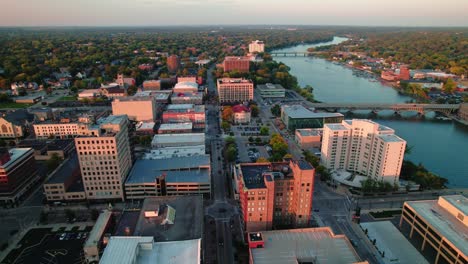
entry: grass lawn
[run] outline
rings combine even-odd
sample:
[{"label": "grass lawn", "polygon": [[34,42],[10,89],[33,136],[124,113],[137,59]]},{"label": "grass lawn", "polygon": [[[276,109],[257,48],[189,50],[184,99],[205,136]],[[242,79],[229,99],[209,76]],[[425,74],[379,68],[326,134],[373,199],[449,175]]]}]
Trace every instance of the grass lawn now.
[{"label": "grass lawn", "polygon": [[32,105],[30,104],[26,104],[11,102],[3,102],[5,103],[0,103],[0,108],[26,108],[28,107]]},{"label": "grass lawn", "polygon": [[66,96],[59,98],[58,101],[77,101],[77,100],[76,96]]},{"label": "grass lawn", "polygon": [[389,218],[395,216],[393,215],[398,215],[402,213],[402,210],[391,210],[387,211],[383,211],[373,212],[369,212],[369,214],[373,217],[377,219],[380,218]]}]

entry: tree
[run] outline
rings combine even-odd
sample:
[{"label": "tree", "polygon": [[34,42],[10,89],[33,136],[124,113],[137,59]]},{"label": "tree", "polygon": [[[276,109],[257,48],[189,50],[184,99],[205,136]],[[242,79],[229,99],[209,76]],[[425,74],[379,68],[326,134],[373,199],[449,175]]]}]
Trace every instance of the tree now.
[{"label": "tree", "polygon": [[224,121],[231,122],[233,118],[233,114],[234,114],[231,106],[226,106],[223,108],[222,117],[222,118]]},{"label": "tree", "polygon": [[279,134],[277,133],[273,133],[275,134],[272,134],[269,144],[271,145],[272,149],[273,155],[277,154],[276,157],[280,157],[280,159],[287,153],[288,149],[288,145],[284,138]]},{"label": "tree", "polygon": [[235,146],[233,145],[229,145],[229,146],[226,151],[227,160],[231,162],[235,160],[237,156],[237,150]]},{"label": "tree", "polygon": [[264,157],[259,157],[256,162],[257,163],[264,163],[269,161]]},{"label": "tree", "polygon": [[248,139],[249,142],[252,143],[254,142],[254,140],[252,136],[251,135]]},{"label": "tree", "polygon": [[231,136],[230,136],[226,138],[225,141],[227,145],[235,144],[235,138]]},{"label": "tree", "polygon": [[269,128],[265,126],[262,126],[260,129],[260,135],[264,136],[269,135]]},{"label": "tree", "polygon": [[132,86],[129,86],[127,90],[127,94],[130,96],[134,95],[137,91],[137,87],[134,85],[130,85]]},{"label": "tree", "polygon": [[226,121],[222,121],[221,128],[222,126],[222,128],[225,132],[229,131],[231,127],[230,123]]},{"label": "tree", "polygon": [[444,93],[445,92],[450,94],[454,92],[457,87],[457,85],[453,80],[452,78],[448,78],[444,85],[443,86]]},{"label": "tree", "polygon": [[277,117],[279,117],[281,114],[281,107],[278,105],[274,105],[271,109],[272,116],[273,115]]},{"label": "tree", "polygon": [[252,117],[258,117],[259,111],[259,109],[257,105],[254,104],[250,106],[251,112]]},{"label": "tree", "polygon": [[50,159],[46,161],[46,165],[49,173],[56,169],[61,163],[63,160],[57,153],[53,153]]},{"label": "tree", "polygon": [[261,138],[260,137],[256,137],[255,140],[256,143],[259,144],[262,142]]},{"label": "tree", "polygon": [[291,160],[293,158],[292,154],[288,153],[284,155],[283,158],[285,160]]}]

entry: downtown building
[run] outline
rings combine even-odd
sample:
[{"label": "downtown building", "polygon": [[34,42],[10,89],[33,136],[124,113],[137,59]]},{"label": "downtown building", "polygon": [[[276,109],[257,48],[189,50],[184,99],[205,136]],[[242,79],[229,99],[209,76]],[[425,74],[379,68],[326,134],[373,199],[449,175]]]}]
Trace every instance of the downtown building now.
[{"label": "downtown building", "polygon": [[250,57],[248,57],[226,56],[223,62],[223,66],[224,72],[228,72],[235,71],[243,73],[249,72],[250,70]]},{"label": "downtown building", "polygon": [[75,138],[75,143],[79,161],[84,186],[87,199],[94,200],[124,199],[123,185],[132,165],[131,153],[128,132],[129,121],[126,115],[110,116],[99,119],[96,125],[90,126],[85,136]]},{"label": "downtown building", "polygon": [[164,111],[162,117],[163,123],[185,123],[189,122],[193,124],[193,129],[204,129],[206,121],[205,109],[205,105],[183,104],[172,104],[168,105],[166,111]]},{"label": "downtown building", "polygon": [[112,111],[113,115],[122,115],[126,114],[130,120],[137,121],[152,121],[156,120],[157,106],[156,101],[154,96],[131,96],[133,97],[117,98],[112,101]]},{"label": "downtown building", "polygon": [[321,161],[324,166],[331,170],[345,170],[369,177],[375,180],[388,182],[392,184],[398,184],[400,172],[403,161],[406,144],[406,141],[395,135],[393,129],[379,124],[370,120],[360,119],[355,119],[351,120],[345,120],[340,124],[324,124],[321,153]]},{"label": "downtown building", "polygon": [[296,228],[307,226],[311,217],[312,201],[315,170],[309,163],[303,160],[298,161],[263,163],[248,163],[236,165],[234,169],[234,191],[236,199],[240,202],[241,210],[246,232],[252,232],[270,230],[274,227],[288,226],[292,226]]},{"label": "downtown building", "polygon": [[263,41],[257,40],[253,41],[249,44],[249,53],[263,53],[265,49],[265,45]]},{"label": "downtown building", "polygon": [[167,62],[166,62],[169,73],[175,73],[179,70],[180,66],[180,60],[179,56],[175,55],[170,55],[172,56],[167,57]]},{"label": "downtown building", "polygon": [[254,90],[252,81],[247,79],[239,78],[222,78],[217,80],[217,87],[219,99],[220,103],[237,102],[244,102],[253,100],[254,94]]},{"label": "downtown building", "polygon": [[40,175],[38,173],[36,162],[34,158],[34,150],[31,148],[13,148],[9,150],[5,149],[0,149],[0,206],[7,207],[12,207],[16,206],[21,202],[28,190],[37,185],[40,179]]}]

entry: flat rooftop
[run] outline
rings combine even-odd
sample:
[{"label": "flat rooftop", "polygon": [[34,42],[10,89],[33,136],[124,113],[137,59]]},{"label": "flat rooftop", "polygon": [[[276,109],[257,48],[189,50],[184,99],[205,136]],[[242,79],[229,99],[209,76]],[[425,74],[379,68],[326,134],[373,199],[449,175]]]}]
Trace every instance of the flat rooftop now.
[{"label": "flat rooftop", "polygon": [[202,145],[181,146],[173,147],[165,147],[161,148],[153,149],[145,153],[143,159],[153,160],[156,159],[164,159],[180,157],[187,157],[201,155],[206,155],[206,148],[204,144]]},{"label": "flat rooftop", "polygon": [[[203,200],[202,196],[190,195],[184,196],[170,196],[146,198],[143,203],[143,207],[140,211],[140,215],[133,235],[138,236],[153,236],[155,241],[175,241],[195,239],[201,239],[203,227]],[[154,211],[163,206],[169,206],[175,209],[175,213],[174,224],[161,225],[161,223],[155,219],[145,217],[145,211]]]},{"label": "flat rooftop", "polygon": [[323,125],[327,127],[331,130],[338,131],[345,131],[349,130],[348,128],[343,125],[339,124],[325,124]]},{"label": "flat rooftop", "polygon": [[[192,182],[209,182],[210,177],[208,169],[210,166],[210,155],[198,155],[200,156],[183,157],[149,160],[137,160],[133,166],[126,181],[126,184],[130,184],[146,182],[154,182],[155,178],[165,173],[167,177],[167,179],[173,181],[184,180]],[[184,174],[179,172],[184,171]]]},{"label": "flat rooftop", "polygon": [[173,143],[196,143],[205,144],[205,134],[203,133],[181,133],[179,134],[158,134],[154,136],[152,141],[152,145],[157,145]]},{"label": "flat rooftop", "polygon": [[308,162],[304,160],[297,160],[299,161],[294,161],[294,163],[296,163],[301,170],[311,170],[315,168]]},{"label": "flat rooftop", "polygon": [[136,129],[137,131],[140,130],[150,130],[154,128],[155,126],[155,122],[140,122],[136,125]]},{"label": "flat rooftop", "polygon": [[247,79],[239,78],[222,78],[217,80],[217,83],[221,84],[234,83],[252,83],[252,81]]},{"label": "flat rooftop", "polygon": [[184,109],[185,110],[189,109],[193,109],[195,105],[193,104],[170,104],[167,106],[167,110],[180,110]]},{"label": "flat rooftop", "polygon": [[[437,200],[427,200],[423,201],[409,201],[405,203],[411,208],[426,222],[442,236],[452,243],[456,247],[466,255],[468,255],[468,228],[459,220],[440,205]],[[467,208],[467,198],[464,197],[464,205],[462,205],[462,209],[466,212]],[[442,196],[438,199],[444,198],[448,196]]]},{"label": "flat rooftop", "polygon": [[285,91],[285,88],[280,84],[276,84],[268,83],[266,84],[261,84],[257,85],[257,89],[264,90],[270,90],[281,91]]},{"label": "flat rooftop", "polygon": [[174,92],[171,97],[172,99],[179,98],[203,98],[203,93],[201,92]]},{"label": "flat rooftop", "polygon": [[153,97],[151,96],[133,95],[135,96],[123,97],[114,99],[113,102],[126,102],[143,101],[152,101],[153,99]]},{"label": "flat rooftop", "polygon": [[380,138],[385,142],[407,142],[396,135],[392,134],[381,134],[377,136]]},{"label": "flat rooftop", "polygon": [[254,264],[286,264],[311,263],[344,264],[342,263],[355,263],[360,261],[359,257],[348,240],[344,235],[336,235],[327,227],[325,228],[317,228],[297,229],[270,231],[259,232],[263,235],[264,248],[258,248],[250,249],[251,256]]},{"label": "flat rooftop", "polygon": [[97,122],[99,125],[108,124],[120,124],[124,119],[128,119],[127,115],[110,115],[106,117],[103,117],[99,118]]},{"label": "flat rooftop", "polygon": [[188,122],[184,123],[167,123],[161,124],[158,130],[163,130],[161,131],[170,130],[184,130],[191,129],[193,128],[193,124],[191,122]]},{"label": "flat rooftop", "polygon": [[323,129],[296,129],[296,132],[300,134],[300,135],[304,137],[305,136],[321,136],[323,133]]},{"label": "flat rooftop", "polygon": [[379,131],[395,131],[392,128],[382,125],[369,119],[354,119],[350,120],[344,120],[343,122],[347,123],[348,125],[352,125],[354,121],[355,122],[364,122],[372,124],[376,126],[378,126],[377,129]]},{"label": "flat rooftop", "polygon": [[112,212],[108,210],[103,210],[100,214],[87,239],[84,245],[85,248],[90,247],[97,246],[102,235],[112,215]]},{"label": "flat rooftop", "polygon": [[104,264],[112,264],[116,263],[123,264],[150,264],[148,263],[163,264],[169,263],[174,264],[199,264],[201,260],[201,239],[196,239],[180,241],[166,242],[154,242],[154,237],[111,237],[108,244],[105,249],[101,259],[99,263]]},{"label": "flat rooftop", "polygon": [[195,82],[181,82],[177,83],[174,87],[174,89],[178,89],[191,88],[198,89],[199,85]]},{"label": "flat rooftop", "polygon": [[72,154],[68,159],[63,162],[60,166],[47,181],[45,184],[53,184],[64,183],[68,178],[73,177],[72,171],[73,173],[78,167],[79,169],[79,162],[78,158],[76,154]]},{"label": "flat rooftop", "polygon": [[368,236],[370,240],[376,239],[376,247],[381,251],[385,251],[385,257],[382,258],[385,264],[398,263],[413,263],[424,264],[429,263],[421,254],[404,236],[390,221],[380,221],[378,222],[369,222],[360,224],[364,230],[368,229]]},{"label": "flat rooftop", "polygon": [[9,149],[8,151],[10,155],[10,160],[4,164],[2,165],[0,165],[1,168],[6,168],[18,160],[18,159],[23,158],[28,154],[29,151],[33,152],[33,149],[31,148],[11,148],[13,149]]},{"label": "flat rooftop", "polygon": [[264,182],[264,177],[263,173],[271,171],[271,167],[269,165],[251,164],[241,164],[240,167],[242,174],[244,184],[247,189],[257,189],[266,188],[266,186]]},{"label": "flat rooftop", "polygon": [[308,109],[301,105],[284,105],[282,108],[285,114],[289,117],[294,119],[295,118],[321,118],[340,117],[344,117],[344,115],[340,113],[330,113],[318,112],[314,112]]}]

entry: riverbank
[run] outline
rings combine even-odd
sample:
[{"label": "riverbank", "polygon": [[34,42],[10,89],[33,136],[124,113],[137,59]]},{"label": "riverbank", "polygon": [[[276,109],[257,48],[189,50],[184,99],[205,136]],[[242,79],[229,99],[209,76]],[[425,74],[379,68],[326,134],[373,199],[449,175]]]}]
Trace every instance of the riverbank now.
[{"label": "riverbank", "polygon": [[[358,117],[372,119],[395,130],[397,135],[405,139],[414,148],[411,154],[406,155],[406,159],[416,164],[423,163],[432,174],[442,175],[449,180],[447,187],[452,188],[459,188],[468,187],[468,182],[466,178],[468,174],[468,165],[464,159],[465,155],[463,150],[468,149],[468,128],[451,121],[442,122],[435,119],[432,114],[420,118],[411,113],[405,113],[397,118],[388,118],[394,112],[384,112],[377,115]],[[290,74],[297,78],[299,86],[303,87],[308,84],[313,86],[314,100],[318,101],[336,103],[403,103],[413,100],[413,98],[399,94],[398,91],[377,81],[372,81],[367,78],[362,78],[353,73],[351,69],[323,59],[314,57],[306,58],[302,57],[279,57],[274,59],[287,65],[290,69]],[[277,52],[301,52],[311,46],[299,45],[280,50],[273,50]],[[339,43],[335,37],[333,45]]]}]

